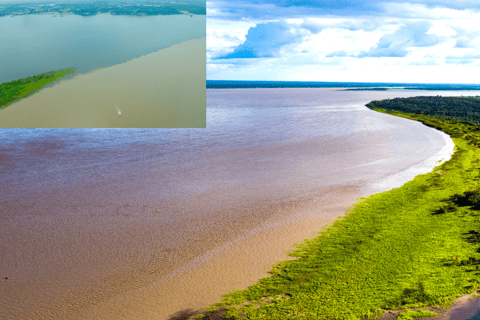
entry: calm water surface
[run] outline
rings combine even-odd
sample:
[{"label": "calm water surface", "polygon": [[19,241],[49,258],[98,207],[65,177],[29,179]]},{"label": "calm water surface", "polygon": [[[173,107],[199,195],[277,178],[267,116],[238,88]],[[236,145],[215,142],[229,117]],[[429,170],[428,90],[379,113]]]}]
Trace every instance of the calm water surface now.
[{"label": "calm water surface", "polygon": [[[420,94],[413,92],[344,92],[327,89],[251,89],[223,90],[207,90],[207,129],[0,129],[0,139],[2,183],[14,183],[20,179],[36,180],[45,175],[62,181],[62,173],[84,175],[86,170],[99,170],[104,171],[119,165],[124,170],[136,171],[139,167],[150,166],[149,170],[157,172],[164,169],[181,167],[185,169],[202,165],[211,170],[224,170],[238,183],[250,181],[243,169],[236,175],[234,165],[227,165],[240,159],[227,159],[229,154],[223,151],[241,151],[251,155],[245,156],[244,163],[255,177],[263,177],[266,172],[274,173],[273,165],[279,169],[292,166],[297,167],[306,161],[314,161],[311,165],[320,165],[323,161],[315,156],[335,157],[336,152],[330,154],[322,151],[322,142],[326,146],[331,144],[340,150],[362,133],[370,137],[381,136],[385,139],[375,145],[384,155],[399,157],[394,151],[400,151],[412,158],[416,155],[420,159],[436,153],[443,143],[439,136],[424,128],[426,142],[415,138],[416,132],[405,130],[405,123],[411,122],[381,115],[367,109],[364,105],[371,100],[399,96],[415,96]],[[302,148],[317,143],[314,149],[301,149],[302,153],[274,155],[279,149],[289,147]],[[191,175],[192,180],[208,177],[211,172],[204,171]],[[212,165],[219,160],[208,156],[220,153],[225,157],[223,164]],[[370,160],[357,157],[354,165]],[[311,179],[316,178],[314,172],[319,172],[319,168],[313,168]],[[448,95],[465,94],[448,91]],[[279,180],[288,180],[292,177],[285,176]],[[418,128],[417,123],[411,123],[412,128]],[[358,155],[358,150],[352,149],[353,154]],[[423,94],[442,94],[437,92]],[[66,185],[72,181],[63,181]]]}]

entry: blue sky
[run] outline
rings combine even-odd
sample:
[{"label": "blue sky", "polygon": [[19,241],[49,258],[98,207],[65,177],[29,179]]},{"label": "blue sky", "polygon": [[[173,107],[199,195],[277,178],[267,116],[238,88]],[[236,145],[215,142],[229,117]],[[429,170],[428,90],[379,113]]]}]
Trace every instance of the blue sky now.
[{"label": "blue sky", "polygon": [[433,1],[415,0],[385,1],[325,0],[320,1],[270,0],[216,0],[207,2],[207,80],[252,80],[347,81],[431,83],[480,83],[480,1]]}]

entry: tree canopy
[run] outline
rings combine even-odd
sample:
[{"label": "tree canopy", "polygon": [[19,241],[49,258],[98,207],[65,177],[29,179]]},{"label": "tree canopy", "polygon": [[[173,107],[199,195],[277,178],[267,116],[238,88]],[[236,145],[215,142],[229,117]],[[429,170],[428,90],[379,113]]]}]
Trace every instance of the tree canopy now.
[{"label": "tree canopy", "polygon": [[420,115],[426,115],[445,120],[452,120],[471,125],[480,126],[480,97],[459,97],[423,96],[421,97],[399,98],[370,102],[366,106],[372,109],[375,108],[384,109],[388,111],[396,111]]}]

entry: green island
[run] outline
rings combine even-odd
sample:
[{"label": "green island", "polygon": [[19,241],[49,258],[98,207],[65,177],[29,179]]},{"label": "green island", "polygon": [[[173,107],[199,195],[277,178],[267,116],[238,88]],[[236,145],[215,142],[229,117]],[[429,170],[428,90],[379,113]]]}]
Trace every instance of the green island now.
[{"label": "green island", "polygon": [[[458,297],[468,294],[475,296],[480,283],[480,131],[476,111],[480,105],[480,101],[473,97],[415,97],[371,102],[367,105],[371,110],[418,121],[449,134],[455,144],[455,152],[451,159],[429,173],[418,176],[401,187],[362,198],[346,211],[346,215],[320,231],[316,237],[297,245],[289,254],[297,259],[280,262],[270,271],[271,275],[244,290],[233,291],[223,296],[222,301],[195,313],[196,319],[380,319],[392,312],[398,320],[441,315],[435,312],[450,307]],[[480,312],[470,319],[480,319]]]},{"label": "green island", "polygon": [[0,110],[4,109],[13,103],[18,101],[35,93],[50,83],[56,81],[65,76],[74,73],[78,68],[69,68],[67,69],[62,69],[55,71],[51,71],[37,75],[13,81],[0,84]]}]

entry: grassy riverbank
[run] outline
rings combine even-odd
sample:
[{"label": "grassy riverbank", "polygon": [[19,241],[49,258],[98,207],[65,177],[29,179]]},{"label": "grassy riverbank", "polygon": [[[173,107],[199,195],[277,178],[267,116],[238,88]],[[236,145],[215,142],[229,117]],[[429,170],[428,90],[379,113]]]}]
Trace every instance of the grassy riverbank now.
[{"label": "grassy riverbank", "polygon": [[5,108],[17,101],[29,96],[38,91],[43,87],[50,83],[55,81],[69,74],[75,73],[78,68],[69,68],[67,69],[62,69],[55,71],[46,72],[38,75],[0,84],[0,110]]},{"label": "grassy riverbank", "polygon": [[[230,293],[224,297],[223,301],[208,308],[207,315],[198,317],[204,319],[218,319],[219,314],[225,319],[376,319],[388,310],[435,306],[445,308],[451,306],[455,298],[475,291],[480,285],[480,196],[479,187],[480,171],[479,128],[457,120],[441,119],[430,116],[401,113],[375,108],[374,110],[412,119],[446,132],[454,141],[456,150],[451,159],[430,173],[419,176],[399,188],[367,197],[362,199],[349,209],[346,216],[321,232],[316,238],[307,240],[290,253],[299,259],[278,263],[271,272],[272,276],[263,279],[247,289]],[[400,317],[407,320],[409,316],[421,316],[406,313]]]}]

